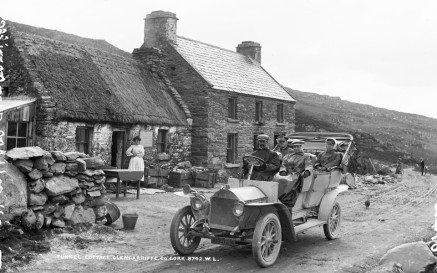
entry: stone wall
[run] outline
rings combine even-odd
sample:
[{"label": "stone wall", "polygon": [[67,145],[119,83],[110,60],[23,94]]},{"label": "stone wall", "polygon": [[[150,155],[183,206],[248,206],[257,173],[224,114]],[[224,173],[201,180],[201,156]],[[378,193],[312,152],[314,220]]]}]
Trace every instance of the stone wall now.
[{"label": "stone wall", "polygon": [[[193,165],[200,166],[207,166],[207,134],[208,116],[207,109],[210,101],[209,92],[210,85],[182,58],[179,55],[174,49],[166,43],[154,45],[163,50],[159,55],[159,61],[153,60],[151,54],[155,50],[148,48],[134,49],[134,55],[137,54],[136,58],[141,60],[150,66],[154,62],[156,69],[161,70],[169,80],[174,88],[181,96],[186,107],[187,105],[192,118],[191,138],[192,136],[191,155],[191,161]],[[140,56],[142,54],[147,56]]]},{"label": "stone wall", "polygon": [[[167,130],[168,132],[167,140],[168,146],[167,144],[168,153],[170,157],[169,161],[173,163],[177,163],[190,160],[191,140],[191,133],[189,129],[185,127],[165,126],[144,126],[138,125],[129,129],[129,134],[127,147],[132,144],[132,139],[139,134],[140,131],[153,131],[153,147],[145,147],[145,154],[144,158],[146,166],[155,162],[157,158],[157,142],[158,130]],[[126,164],[128,164],[129,158],[126,158]]]},{"label": "stone wall", "polygon": [[[64,227],[65,225],[105,223],[107,211],[106,204],[109,200],[105,195],[105,173],[100,169],[104,164],[101,158],[88,156],[77,152],[69,152],[63,153],[59,151],[47,152],[38,147],[25,147],[23,148],[14,148],[6,153],[6,158],[23,174],[26,182],[26,188],[22,193],[27,193],[27,209],[18,220],[25,228],[58,227]],[[6,198],[13,199],[13,195]]]},{"label": "stone wall", "polygon": [[[227,135],[230,133],[237,134],[237,160],[235,163],[242,163],[242,156],[253,152],[254,142],[254,135],[263,133],[270,136],[269,147],[273,148],[274,141],[274,136],[283,133],[289,133],[294,132],[295,122],[295,112],[293,103],[277,100],[244,95],[227,92],[221,92],[210,90],[210,96],[211,100],[209,109],[208,138],[208,158],[207,156],[208,167],[216,169],[224,169],[218,173],[221,178],[236,174],[232,168],[240,168],[232,164],[227,164]],[[237,120],[227,119],[228,113],[228,99],[232,97],[237,99]],[[255,120],[255,107],[256,101],[262,101],[263,105],[263,122],[258,124]],[[284,123],[277,123],[277,104],[281,102],[284,106]]]},{"label": "stone wall", "polygon": [[[36,142],[38,146],[46,150],[55,150],[64,152],[71,151],[76,151],[76,131],[77,127],[89,127],[93,129],[91,147],[91,156],[99,156],[107,165],[111,164],[112,133],[114,132],[114,128],[121,128],[106,124],[92,124],[81,122],[69,122],[64,121],[60,122],[41,122],[37,123],[36,134]],[[176,163],[183,161],[189,160],[190,156],[191,138],[191,133],[187,127],[163,126],[151,126],[138,125],[130,127],[123,127],[127,135],[124,152],[131,144],[133,137],[139,135],[141,131],[153,131],[152,147],[146,147],[144,160],[148,163],[156,162],[157,154],[156,144],[159,129],[168,130],[168,150],[170,157],[170,161]],[[127,168],[130,159],[126,158],[122,165],[122,168]]]}]

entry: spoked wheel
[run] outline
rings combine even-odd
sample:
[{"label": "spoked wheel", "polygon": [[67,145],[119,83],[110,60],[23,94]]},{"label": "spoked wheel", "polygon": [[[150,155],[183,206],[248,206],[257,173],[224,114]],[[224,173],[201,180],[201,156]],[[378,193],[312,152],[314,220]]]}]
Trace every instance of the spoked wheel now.
[{"label": "spoked wheel", "polygon": [[338,237],[339,235],[340,228],[341,224],[341,208],[339,203],[335,202],[333,206],[329,215],[327,224],[323,225],[324,232],[327,239],[332,240]]},{"label": "spoked wheel", "polygon": [[254,232],[252,247],[253,255],[258,265],[262,267],[266,267],[270,266],[274,264],[279,254],[282,239],[281,228],[280,222],[277,216],[273,213],[269,213],[258,219]]},{"label": "spoked wheel", "polygon": [[186,206],[178,211],[173,218],[170,229],[170,238],[172,246],[175,251],[181,255],[188,255],[193,253],[196,249],[201,241],[201,237],[195,236],[190,235],[190,227],[195,221],[194,215],[191,210],[191,206]]}]

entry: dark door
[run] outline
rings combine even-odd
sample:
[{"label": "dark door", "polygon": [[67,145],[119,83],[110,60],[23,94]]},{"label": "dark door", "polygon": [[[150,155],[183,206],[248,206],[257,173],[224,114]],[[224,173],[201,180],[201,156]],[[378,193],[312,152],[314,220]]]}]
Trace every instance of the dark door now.
[{"label": "dark door", "polygon": [[112,135],[111,157],[111,166],[118,168],[122,168],[125,157],[125,149],[124,142],[125,132],[123,131],[114,131]]}]

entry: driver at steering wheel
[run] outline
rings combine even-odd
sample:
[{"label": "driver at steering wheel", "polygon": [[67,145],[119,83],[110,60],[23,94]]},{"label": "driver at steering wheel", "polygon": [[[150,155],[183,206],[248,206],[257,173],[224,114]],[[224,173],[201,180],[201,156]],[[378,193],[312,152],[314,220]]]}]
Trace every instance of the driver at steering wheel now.
[{"label": "driver at steering wheel", "polygon": [[[269,136],[265,134],[257,135],[257,150],[250,155],[255,156],[261,158],[266,163],[262,165],[254,167],[250,180],[271,181],[280,168],[280,159],[278,154],[267,147],[268,139],[269,141]],[[247,163],[246,162],[243,166],[245,176],[249,172]]]}]

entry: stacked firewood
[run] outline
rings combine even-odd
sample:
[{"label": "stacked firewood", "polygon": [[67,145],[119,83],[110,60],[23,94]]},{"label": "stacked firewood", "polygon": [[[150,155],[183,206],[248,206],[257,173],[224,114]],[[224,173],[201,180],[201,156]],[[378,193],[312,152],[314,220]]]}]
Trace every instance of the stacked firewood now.
[{"label": "stacked firewood", "polygon": [[14,165],[27,177],[27,211],[22,214],[20,220],[22,225],[28,228],[57,227],[61,228],[67,225],[84,224],[105,223],[107,211],[106,204],[108,199],[105,195],[105,173],[101,168],[105,165],[100,157],[90,157],[80,152],[65,152],[55,151],[39,153],[33,153],[37,156],[29,156],[29,152],[23,154],[24,158],[17,155],[17,151],[10,150],[9,156],[14,155],[8,160]]}]

